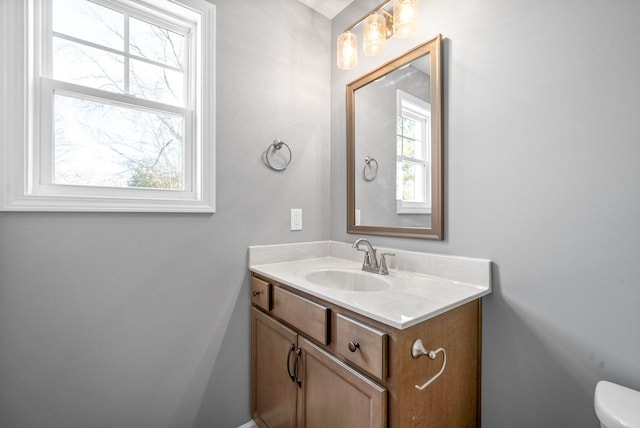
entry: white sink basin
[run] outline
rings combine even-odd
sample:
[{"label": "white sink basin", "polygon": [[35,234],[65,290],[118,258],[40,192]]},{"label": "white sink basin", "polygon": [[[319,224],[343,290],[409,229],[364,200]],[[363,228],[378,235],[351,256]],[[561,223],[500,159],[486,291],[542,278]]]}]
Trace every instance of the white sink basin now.
[{"label": "white sink basin", "polygon": [[317,286],[339,290],[363,292],[381,291],[389,289],[389,283],[382,278],[375,276],[376,274],[354,271],[328,269],[309,272],[305,277],[308,281]]}]

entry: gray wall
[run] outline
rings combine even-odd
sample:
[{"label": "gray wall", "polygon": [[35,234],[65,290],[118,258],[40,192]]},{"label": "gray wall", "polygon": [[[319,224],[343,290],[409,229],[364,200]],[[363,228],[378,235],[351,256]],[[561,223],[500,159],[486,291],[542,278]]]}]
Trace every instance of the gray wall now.
[{"label": "gray wall", "polygon": [[[247,245],[325,239],[352,241],[358,236],[345,234],[344,84],[439,31],[444,35],[446,193],[445,242],[373,238],[373,243],[412,250],[494,259],[494,294],[484,300],[483,385],[483,419],[485,427],[597,426],[591,403],[594,383],[602,377],[640,389],[640,345],[636,326],[640,325],[640,118],[640,4],[634,0],[598,1],[423,0],[423,27],[417,39],[392,39],[382,57],[361,58],[361,65],[351,73],[335,70],[333,51],[337,33],[379,2],[359,0],[333,21],[330,38],[329,21],[291,0],[216,0],[218,11],[218,164],[218,212],[212,216],[147,214],[34,214],[0,213],[0,427],[236,427],[249,420]],[[260,155],[274,138],[283,138],[292,146],[295,161],[285,173],[275,173],[262,166]],[[304,231],[288,232],[289,208],[304,208]]]},{"label": "gray wall", "polygon": [[[59,427],[236,427],[249,421],[249,303],[246,253],[247,245],[316,240],[329,237],[329,201],[330,67],[330,21],[294,0],[217,0],[217,214],[211,215],[132,214],[0,213],[0,426],[4,428]],[[293,164],[283,173],[266,169],[260,155],[275,138],[283,138],[293,150]],[[289,208],[303,208],[303,232],[289,232]]]},{"label": "gray wall", "polygon": [[[640,3],[634,0],[605,1],[541,0],[431,0],[422,2],[422,28],[416,40],[391,39],[382,57],[361,57],[360,66],[351,72],[332,70],[331,237],[335,240],[354,241],[358,236],[345,234],[345,154],[344,84],[439,31],[444,37],[445,124],[445,242],[373,238],[374,244],[419,251],[489,258],[494,261],[494,293],[483,300],[483,426],[491,428],[514,427],[598,427],[592,404],[595,383],[606,378],[640,390],[640,309],[640,54]],[[359,0],[332,21],[333,41],[340,31],[377,4],[377,0]]]}]

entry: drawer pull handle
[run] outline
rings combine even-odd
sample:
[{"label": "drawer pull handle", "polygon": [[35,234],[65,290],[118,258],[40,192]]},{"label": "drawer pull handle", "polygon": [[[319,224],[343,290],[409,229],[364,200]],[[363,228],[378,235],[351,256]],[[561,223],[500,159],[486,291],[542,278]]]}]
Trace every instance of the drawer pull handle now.
[{"label": "drawer pull handle", "polygon": [[351,352],[356,352],[356,350],[360,348],[360,344],[356,341],[351,341],[348,343],[348,347]]},{"label": "drawer pull handle", "polygon": [[297,384],[300,389],[302,388],[302,380],[298,375],[300,367],[300,360],[302,352],[302,350],[299,346],[296,351],[296,358],[294,366],[294,380]]},{"label": "drawer pull handle", "polygon": [[260,291],[253,291],[252,293],[253,297],[257,297],[261,294]]},{"label": "drawer pull handle", "polygon": [[287,360],[286,364],[287,368],[287,372],[292,382],[296,382],[296,378],[294,374],[297,369],[297,360],[294,366],[294,373],[291,372],[290,367],[290,361],[291,355],[295,350],[295,344],[291,343],[289,351],[287,355]]}]

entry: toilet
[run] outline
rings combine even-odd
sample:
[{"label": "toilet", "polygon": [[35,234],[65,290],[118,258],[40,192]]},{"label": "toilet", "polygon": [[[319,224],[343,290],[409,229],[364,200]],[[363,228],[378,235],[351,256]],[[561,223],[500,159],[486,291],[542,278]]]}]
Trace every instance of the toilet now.
[{"label": "toilet", "polygon": [[640,428],[640,392],[608,381],[599,381],[595,389],[594,403],[595,411],[603,428]]}]

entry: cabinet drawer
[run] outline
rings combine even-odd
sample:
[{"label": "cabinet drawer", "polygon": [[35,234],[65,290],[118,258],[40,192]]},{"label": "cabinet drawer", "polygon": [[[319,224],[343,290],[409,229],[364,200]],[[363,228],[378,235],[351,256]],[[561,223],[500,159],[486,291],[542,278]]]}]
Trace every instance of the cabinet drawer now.
[{"label": "cabinet drawer", "polygon": [[251,300],[254,305],[259,307],[267,311],[271,310],[271,284],[258,278],[251,276]]},{"label": "cabinet drawer", "polygon": [[341,314],[337,314],[336,319],[336,351],[344,358],[370,373],[379,379],[385,379],[387,372],[387,357],[388,337],[387,333],[367,325]]},{"label": "cabinet drawer", "polygon": [[328,344],[328,332],[329,308],[311,301],[279,287],[274,287],[273,292],[273,314],[308,336],[323,344]]}]

